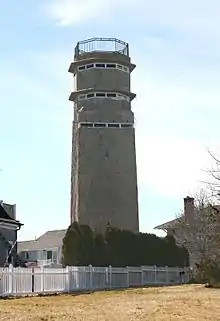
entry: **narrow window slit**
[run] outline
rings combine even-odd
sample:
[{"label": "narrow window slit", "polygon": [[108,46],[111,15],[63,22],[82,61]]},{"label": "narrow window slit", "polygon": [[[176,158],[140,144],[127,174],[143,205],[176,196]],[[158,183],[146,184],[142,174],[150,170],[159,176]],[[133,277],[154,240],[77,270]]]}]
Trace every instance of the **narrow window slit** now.
[{"label": "narrow window slit", "polygon": [[104,93],[96,93],[96,97],[106,97],[106,94]]},{"label": "narrow window slit", "polygon": [[119,128],[120,126],[121,125],[114,123],[116,124],[108,124],[108,127],[111,128]]},{"label": "narrow window slit", "polygon": [[106,64],[106,68],[116,68],[116,64]]},{"label": "narrow window slit", "polygon": [[86,68],[89,69],[94,67],[94,64],[90,64],[86,65]]},{"label": "narrow window slit", "polygon": [[93,127],[93,123],[81,123],[81,127],[85,127],[89,128]]},{"label": "narrow window slit", "polygon": [[105,68],[105,64],[97,63],[95,65],[96,68]]},{"label": "narrow window slit", "polygon": [[106,124],[104,123],[95,123],[94,127],[95,126],[97,128],[105,128],[106,126]]}]

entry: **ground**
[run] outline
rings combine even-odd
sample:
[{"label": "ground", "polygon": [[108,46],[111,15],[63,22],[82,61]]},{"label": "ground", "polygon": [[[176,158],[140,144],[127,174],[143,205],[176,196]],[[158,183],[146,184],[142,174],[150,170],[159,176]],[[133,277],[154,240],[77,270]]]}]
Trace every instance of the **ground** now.
[{"label": "ground", "polygon": [[79,321],[83,320],[110,321],[128,321],[132,320],[141,321],[178,321],[182,320],[193,321],[211,321],[220,320],[220,290],[207,289],[199,285],[184,285],[178,286],[157,288],[135,289],[122,291],[106,292],[98,292],[91,294],[84,294],[76,296],[70,295],[63,295],[43,297],[22,298],[18,299],[0,300],[0,320],[26,321],[30,320],[35,321],[61,321],[74,320]]}]

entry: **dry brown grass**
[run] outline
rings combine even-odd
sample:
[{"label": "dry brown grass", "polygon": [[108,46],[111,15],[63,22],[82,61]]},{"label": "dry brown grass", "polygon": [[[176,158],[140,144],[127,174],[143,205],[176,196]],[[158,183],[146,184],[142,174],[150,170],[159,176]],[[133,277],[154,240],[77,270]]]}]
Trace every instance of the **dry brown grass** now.
[{"label": "dry brown grass", "polygon": [[98,292],[91,294],[84,294],[76,296],[70,295],[66,295],[42,297],[34,297],[6,300],[0,300],[0,320],[22,321],[33,320],[39,320],[43,321],[52,320],[58,321],[69,320],[74,320],[78,321],[83,320],[112,321],[127,321],[131,320],[142,321],[177,321],[181,320],[194,321],[211,321],[220,320],[220,290],[206,289],[202,286],[198,285],[184,285],[186,286],[166,287],[158,288],[136,289],[122,291],[108,292]]}]

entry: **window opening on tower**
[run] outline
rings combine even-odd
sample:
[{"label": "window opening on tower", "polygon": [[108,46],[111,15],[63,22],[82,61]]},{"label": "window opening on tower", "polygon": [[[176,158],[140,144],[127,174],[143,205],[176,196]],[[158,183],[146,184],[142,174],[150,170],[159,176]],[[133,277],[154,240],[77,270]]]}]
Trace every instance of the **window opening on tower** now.
[{"label": "window opening on tower", "polygon": [[89,128],[93,127],[93,123],[80,123],[80,127],[91,127]]},{"label": "window opening on tower", "polygon": [[[107,63],[105,67],[108,68],[116,68],[116,64]],[[119,67],[119,69],[120,69],[120,68]]]},{"label": "window opening on tower", "polygon": [[117,96],[117,94],[115,93],[107,93],[107,97],[112,98]]},{"label": "window opening on tower", "polygon": [[108,124],[108,127],[111,128],[116,128],[120,127],[120,124],[116,123],[112,124]]},{"label": "window opening on tower", "polygon": [[130,100],[129,96],[124,95],[120,93],[106,92],[94,92],[92,93],[82,94],[78,96],[78,100],[84,100],[94,98],[105,98],[119,100],[124,100],[128,102],[130,101]]},{"label": "window opening on tower", "polygon": [[94,65],[96,66],[94,67],[99,68],[105,68],[105,64],[99,63]]},{"label": "window opening on tower", "polygon": [[78,69],[79,71],[84,70],[85,70],[85,65],[81,66],[79,66]]},{"label": "window opening on tower", "polygon": [[120,64],[110,63],[92,63],[94,64],[89,64],[78,66],[78,71],[86,71],[84,70],[94,68],[103,69],[117,69],[127,73],[129,73],[129,68],[126,66]]},{"label": "window opening on tower", "polygon": [[102,128],[106,127],[106,124],[104,123],[94,123],[94,127],[97,127]]},{"label": "window opening on tower", "polygon": [[106,97],[106,94],[104,93],[95,93],[95,97]]},{"label": "window opening on tower", "polygon": [[86,69],[94,68],[94,64],[87,64],[86,67]]},{"label": "window opening on tower", "polygon": [[83,95],[84,97],[83,98],[79,96],[79,100],[82,99],[87,99],[95,97],[95,94],[94,93],[90,93],[92,94]]},{"label": "window opening on tower", "polygon": [[134,124],[132,123],[115,123],[97,122],[79,122],[78,124],[78,128],[82,127],[83,128],[133,128],[134,126]]},{"label": "window opening on tower", "polygon": [[[127,123],[123,124],[121,124],[122,129],[123,128],[127,128],[131,127],[131,124]],[[132,126],[133,128],[133,123]]]}]

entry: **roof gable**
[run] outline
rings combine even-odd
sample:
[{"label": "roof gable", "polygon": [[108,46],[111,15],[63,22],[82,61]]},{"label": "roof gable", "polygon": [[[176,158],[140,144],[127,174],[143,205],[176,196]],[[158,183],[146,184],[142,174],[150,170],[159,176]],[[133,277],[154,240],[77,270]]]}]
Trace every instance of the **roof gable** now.
[{"label": "roof gable", "polygon": [[27,241],[22,241],[18,242],[18,253],[22,252],[23,251],[31,251],[49,249],[58,247],[62,247],[63,239],[66,233],[66,230],[62,229],[64,230],[57,230],[49,231],[45,233],[35,240]]},{"label": "roof gable", "polygon": [[0,219],[4,219],[11,220],[13,219],[10,217],[2,206],[1,204],[0,206]]},{"label": "roof gable", "polygon": [[7,212],[4,207],[0,204],[0,222],[1,222],[13,225],[14,226],[22,226],[23,224],[16,220],[11,217]]},{"label": "roof gable", "polygon": [[[162,224],[155,227],[154,228],[154,229],[163,230],[174,229],[180,221],[184,219],[184,215],[180,217],[167,222]],[[220,213],[220,205],[215,205],[212,207]]]}]

